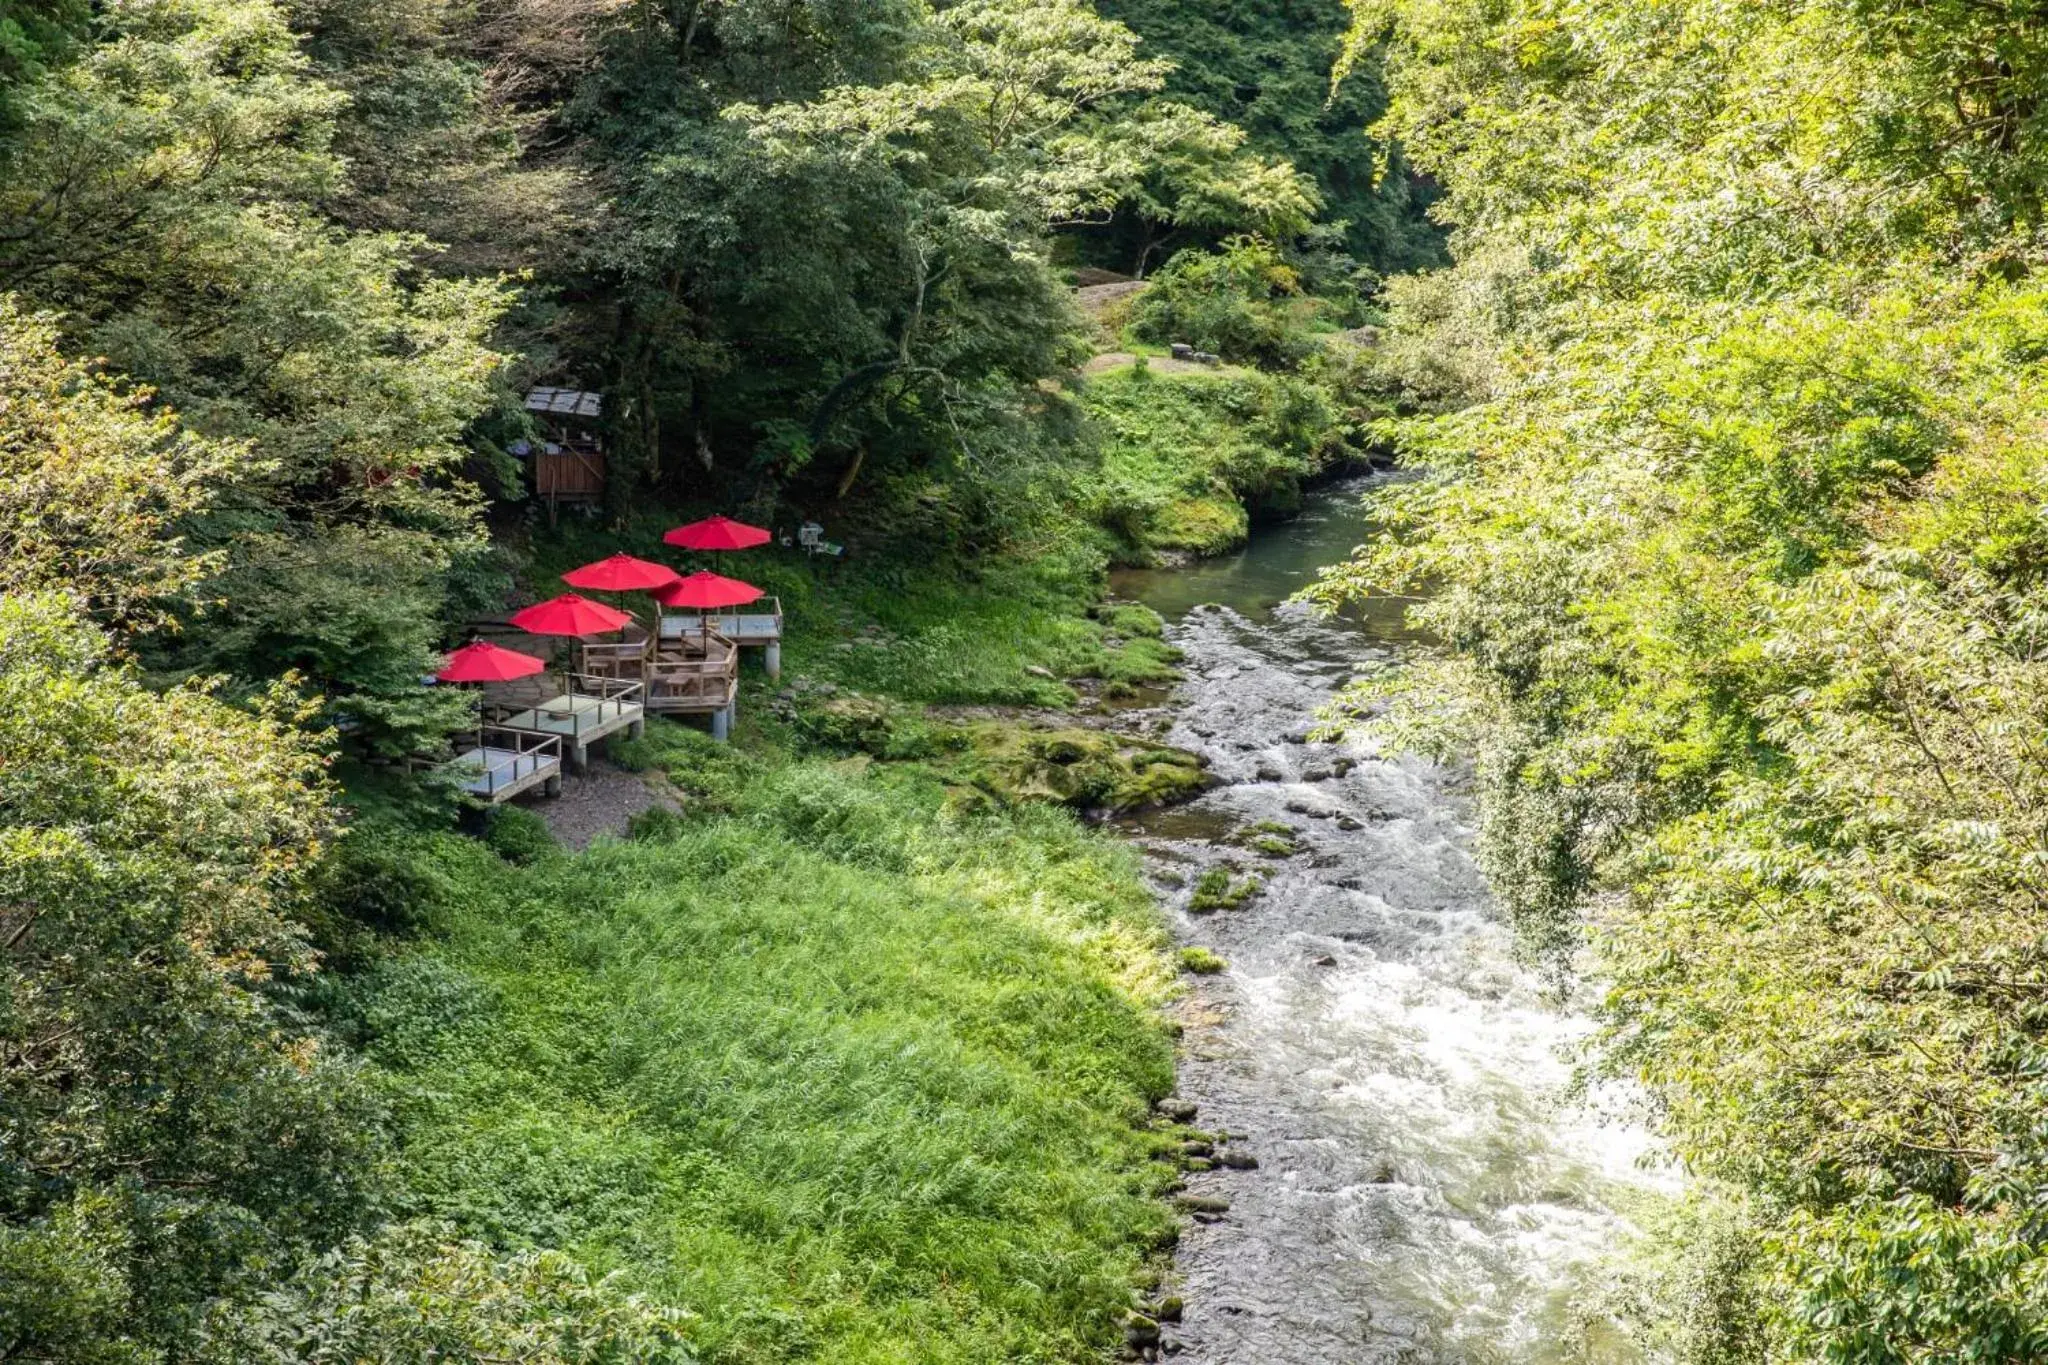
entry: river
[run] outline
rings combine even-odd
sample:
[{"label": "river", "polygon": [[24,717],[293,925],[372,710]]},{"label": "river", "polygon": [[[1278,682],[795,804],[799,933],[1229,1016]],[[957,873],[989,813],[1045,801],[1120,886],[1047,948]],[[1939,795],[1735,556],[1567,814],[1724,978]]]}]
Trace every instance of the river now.
[{"label": "river", "polygon": [[[1598,1287],[1636,1236],[1628,1213],[1655,1205],[1674,1185],[1614,1096],[1574,1092],[1570,1053],[1588,1026],[1518,963],[1471,856],[1468,802],[1458,772],[1382,753],[1368,736],[1318,743],[1308,734],[1318,711],[1363,666],[1409,647],[1397,606],[1329,622],[1282,602],[1366,536],[1361,479],[1319,491],[1300,519],[1257,535],[1246,552],[1192,568],[1120,574],[1116,591],[1158,608],[1186,656],[1185,680],[1165,707],[1134,718],[1206,757],[1225,784],[1192,805],[1128,821],[1186,944],[1210,948],[1230,965],[1191,988],[1179,1094],[1199,1105],[1196,1127],[1230,1134],[1229,1150],[1255,1156],[1258,1168],[1191,1174],[1189,1193],[1230,1203],[1189,1228],[1177,1253],[1184,1320],[1165,1329],[1177,1360],[1213,1365],[1522,1365],[1643,1359],[1600,1310]],[[1202,874],[1216,867],[1264,889],[1238,908],[1198,913],[1190,906]]]}]

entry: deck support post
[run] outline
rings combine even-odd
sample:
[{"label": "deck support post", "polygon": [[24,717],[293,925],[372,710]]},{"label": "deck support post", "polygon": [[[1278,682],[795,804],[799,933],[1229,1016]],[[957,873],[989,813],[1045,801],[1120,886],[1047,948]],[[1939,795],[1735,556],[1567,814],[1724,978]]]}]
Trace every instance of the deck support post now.
[{"label": "deck support post", "polygon": [[638,740],[645,738],[646,725],[644,718],[632,724],[628,729],[629,739]]},{"label": "deck support post", "polygon": [[770,679],[779,679],[781,675],[781,646],[780,641],[767,643],[764,650],[764,661],[767,674]]},{"label": "deck support post", "polygon": [[562,777],[558,774],[546,780],[543,786],[543,792],[546,797],[553,798],[558,798],[562,795],[563,781]]},{"label": "deck support post", "polygon": [[588,763],[588,746],[584,744],[577,744],[571,750],[569,756],[569,766],[572,770],[580,773],[586,770]]},{"label": "deck support post", "polygon": [[730,705],[712,713],[711,720],[711,735],[716,742],[726,742],[730,736],[734,708]]}]

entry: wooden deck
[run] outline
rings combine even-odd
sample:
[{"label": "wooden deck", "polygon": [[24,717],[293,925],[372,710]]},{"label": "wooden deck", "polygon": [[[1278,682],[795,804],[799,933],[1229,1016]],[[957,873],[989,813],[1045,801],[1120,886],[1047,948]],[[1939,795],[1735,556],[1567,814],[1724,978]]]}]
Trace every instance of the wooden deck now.
[{"label": "wooden deck", "polygon": [[584,645],[581,653],[583,673],[594,678],[636,680],[643,688],[641,701],[647,714],[709,716],[715,738],[725,739],[736,716],[739,648],[732,640],[717,633],[706,636],[700,631],[693,637],[671,638],[665,630],[660,647],[655,650],[645,631],[632,632],[621,642]]},{"label": "wooden deck", "polygon": [[589,746],[622,730],[637,737],[645,728],[645,684],[631,680],[575,674],[556,682],[550,680],[537,689],[504,684],[487,694],[486,717],[497,727],[519,733],[557,737],[575,769],[587,766]]},{"label": "wooden deck", "polygon": [[470,796],[494,807],[533,790],[544,787],[549,795],[559,794],[562,772],[561,739],[486,727],[481,735],[458,742],[468,745],[453,757],[431,765],[450,777]]},{"label": "wooden deck", "polygon": [[[780,677],[784,618],[779,598],[763,599],[767,610],[709,614],[710,631],[742,648],[761,648],[764,652],[764,662],[770,678]],[[703,614],[686,613],[663,617],[661,631],[664,645],[701,638],[707,621]]]}]

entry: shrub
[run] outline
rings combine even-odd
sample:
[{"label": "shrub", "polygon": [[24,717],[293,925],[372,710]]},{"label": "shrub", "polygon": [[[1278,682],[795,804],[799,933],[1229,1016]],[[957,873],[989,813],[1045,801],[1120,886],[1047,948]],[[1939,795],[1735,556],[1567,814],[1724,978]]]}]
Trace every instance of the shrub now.
[{"label": "shrub", "polygon": [[1314,348],[1293,305],[1301,299],[1300,279],[1271,245],[1252,237],[1231,238],[1219,252],[1182,251],[1157,273],[1132,310],[1132,330],[1139,338],[1157,344],[1186,343],[1229,359],[1277,370],[1298,365]]},{"label": "shrub", "polygon": [[486,815],[484,842],[507,861],[517,864],[531,863],[559,852],[559,846],[545,820],[537,812],[521,807],[508,805],[494,808]]}]

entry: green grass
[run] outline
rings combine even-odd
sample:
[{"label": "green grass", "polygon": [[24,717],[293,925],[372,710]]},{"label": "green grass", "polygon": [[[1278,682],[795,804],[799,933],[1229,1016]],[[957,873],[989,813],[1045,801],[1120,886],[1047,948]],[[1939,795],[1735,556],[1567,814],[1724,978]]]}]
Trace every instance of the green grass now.
[{"label": "green grass", "polygon": [[1144,1116],[1172,1084],[1172,1048],[1155,1008],[1173,987],[1163,933],[1131,851],[1055,809],[959,814],[938,783],[890,765],[791,760],[765,748],[723,748],[660,724],[627,757],[691,776],[694,814],[643,823],[644,837],[570,857],[505,821],[491,845],[451,835],[375,835],[428,932],[346,986],[336,1014],[394,1095],[408,1211],[444,1216],[504,1245],[556,1246],[699,1318],[699,1345],[713,1362],[1052,1361],[1102,1358],[1173,1217],[1158,1199],[1170,1174]]},{"label": "green grass", "polygon": [[1092,515],[1122,538],[1127,555],[1141,559],[1160,550],[1216,555],[1245,542],[1253,511],[1287,512],[1298,506],[1301,482],[1356,456],[1343,412],[1327,390],[1305,378],[1250,373],[1161,375],[1138,365],[1094,377],[1085,397],[1102,442],[1102,468],[1092,487]]},{"label": "green grass", "polygon": [[[1106,558],[1097,532],[1052,536],[1033,548],[970,563],[939,550],[878,551],[839,561],[819,561],[775,546],[728,555],[690,555],[661,547],[661,532],[693,514],[653,510],[621,530],[579,520],[535,537],[524,549],[523,591],[536,598],[562,592],[561,572],[621,550],[690,571],[702,568],[743,579],[779,598],[786,614],[784,673],[912,703],[1067,706],[1075,695],[1062,679],[1088,677],[1128,681],[1158,680],[1173,673],[1163,646],[1136,641],[1126,650],[1105,649],[1103,626],[1087,614],[1103,593]],[[650,606],[644,593],[610,599],[644,617]]]}]

